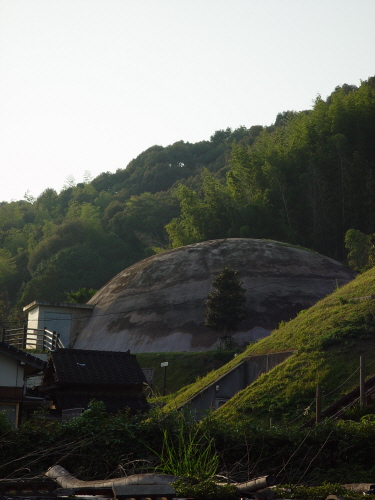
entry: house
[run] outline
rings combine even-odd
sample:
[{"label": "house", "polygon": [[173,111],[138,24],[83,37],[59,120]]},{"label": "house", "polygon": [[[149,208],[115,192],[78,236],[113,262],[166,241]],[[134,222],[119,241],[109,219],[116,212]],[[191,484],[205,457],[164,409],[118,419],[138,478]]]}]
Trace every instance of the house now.
[{"label": "house", "polygon": [[84,327],[90,316],[95,306],[89,304],[59,303],[39,301],[34,301],[23,308],[23,311],[28,313],[27,332],[27,345],[31,348],[35,347],[32,344],[36,342],[35,332],[45,328],[52,332],[57,332],[64,347],[71,347],[79,333]]},{"label": "house", "polygon": [[50,353],[39,390],[46,398],[51,409],[59,416],[65,411],[79,408],[86,409],[90,401],[94,399],[104,402],[107,411],[112,412],[123,410],[128,410],[132,413],[149,410],[149,406],[143,393],[143,387],[147,385],[145,376],[135,356],[128,351],[124,352],[100,351],[71,349],[59,349]]},{"label": "house", "polygon": [[14,428],[17,428],[26,418],[43,404],[44,400],[43,398],[32,396],[32,391],[27,389],[26,383],[28,378],[41,372],[47,363],[38,357],[31,355],[4,342],[0,342],[0,411],[4,410],[8,420]]}]

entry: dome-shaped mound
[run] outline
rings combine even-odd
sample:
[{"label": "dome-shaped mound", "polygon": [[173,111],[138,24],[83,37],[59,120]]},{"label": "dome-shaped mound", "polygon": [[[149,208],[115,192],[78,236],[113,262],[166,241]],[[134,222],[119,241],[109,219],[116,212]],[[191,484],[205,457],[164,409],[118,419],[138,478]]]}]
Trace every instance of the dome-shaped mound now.
[{"label": "dome-shaped mound", "polygon": [[334,260],[311,251],[272,241],[233,238],[202,242],[168,251],[145,259],[122,271],[96,293],[89,303],[95,305],[92,316],[74,344],[74,348],[139,352],[195,351],[211,350],[217,347],[219,334],[204,326],[204,303],[210,290],[212,278],[227,266],[238,271],[246,291],[246,317],[232,335],[237,345],[243,345],[267,335],[283,320],[287,321],[294,317],[300,310],[308,308],[335,289],[353,279],[356,273]]}]

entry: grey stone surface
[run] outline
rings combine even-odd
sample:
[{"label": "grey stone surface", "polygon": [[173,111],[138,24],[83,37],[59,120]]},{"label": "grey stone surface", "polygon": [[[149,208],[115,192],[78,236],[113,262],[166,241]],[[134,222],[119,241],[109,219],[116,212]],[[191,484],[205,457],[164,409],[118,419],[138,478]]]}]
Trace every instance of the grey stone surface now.
[{"label": "grey stone surface", "polygon": [[273,241],[238,238],[202,242],[172,250],[145,259],[122,271],[97,292],[88,304],[96,304],[90,319],[74,344],[74,348],[106,350],[129,350],[134,353],[145,352],[200,351],[215,349],[218,345],[219,334],[204,326],[204,303],[211,287],[211,280],[226,266],[237,269],[247,291],[246,317],[232,335],[237,345],[243,345],[268,335],[282,320],[287,321],[293,318],[300,310],[308,308],[340,286],[353,279],[357,274],[334,260],[314,252]]}]

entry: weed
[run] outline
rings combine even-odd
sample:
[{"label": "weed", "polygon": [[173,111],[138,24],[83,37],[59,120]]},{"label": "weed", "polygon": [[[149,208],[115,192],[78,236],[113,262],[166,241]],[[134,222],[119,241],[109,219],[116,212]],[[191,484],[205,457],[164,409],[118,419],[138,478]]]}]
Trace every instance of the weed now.
[{"label": "weed", "polygon": [[11,426],[8,420],[5,410],[1,410],[0,413],[0,436],[10,431],[11,430]]},{"label": "weed", "polygon": [[183,413],[176,414],[177,422],[177,435],[173,435],[169,428],[163,431],[163,443],[161,452],[150,449],[159,459],[161,463],[156,467],[160,472],[186,478],[194,479],[199,481],[211,479],[216,473],[219,462],[219,458],[214,447],[214,441],[206,433],[202,433],[198,424],[194,421],[189,421]]}]

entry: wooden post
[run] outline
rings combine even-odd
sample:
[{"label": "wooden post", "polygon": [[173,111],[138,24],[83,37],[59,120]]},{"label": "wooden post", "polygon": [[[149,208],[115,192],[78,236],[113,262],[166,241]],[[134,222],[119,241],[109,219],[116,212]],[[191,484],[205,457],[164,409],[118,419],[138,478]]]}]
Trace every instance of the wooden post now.
[{"label": "wooden post", "polygon": [[316,392],[316,423],[317,425],[320,421],[321,417],[321,407],[322,397],[321,388],[318,386],[317,385]]},{"label": "wooden post", "polygon": [[44,327],[43,330],[42,345],[42,350],[44,353],[45,349],[45,343],[46,331],[46,327]]},{"label": "wooden post", "polygon": [[364,356],[360,355],[360,384],[359,382],[360,389],[360,408],[363,409],[365,405],[365,373],[364,360]]},{"label": "wooden post", "polygon": [[25,324],[23,327],[23,334],[22,345],[22,349],[24,350],[26,349],[27,333],[27,327]]}]

